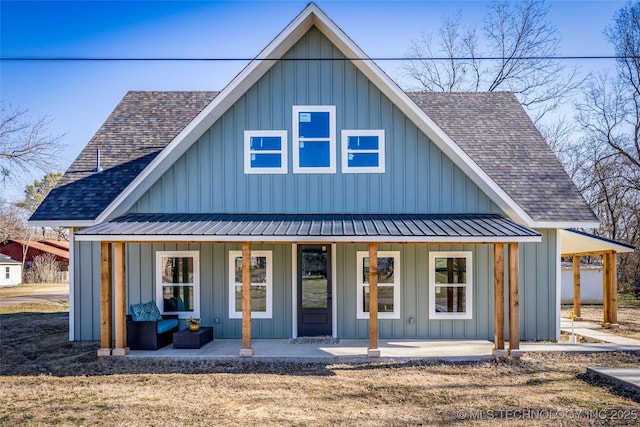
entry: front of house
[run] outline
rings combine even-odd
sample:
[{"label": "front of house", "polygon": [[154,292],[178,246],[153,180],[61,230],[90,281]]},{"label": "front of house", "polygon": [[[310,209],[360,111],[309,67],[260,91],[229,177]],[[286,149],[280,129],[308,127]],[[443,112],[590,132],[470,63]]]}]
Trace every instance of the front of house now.
[{"label": "front of house", "polygon": [[[310,4],[259,56],[221,92],[129,92],[31,219],[32,224],[67,226],[72,230],[71,340],[101,340],[103,349],[126,354],[123,320],[128,304],[155,300],[162,312],[200,318],[203,325],[213,326],[217,338],[243,338],[243,355],[251,355],[251,339],[323,336],[369,339],[373,351],[379,338],[493,339],[502,351],[506,332],[517,350],[517,340],[553,340],[559,337],[560,262],[559,228],[597,226],[596,219],[513,95],[508,93],[457,94],[403,93],[315,4]],[[94,160],[99,149],[100,165]]]}]

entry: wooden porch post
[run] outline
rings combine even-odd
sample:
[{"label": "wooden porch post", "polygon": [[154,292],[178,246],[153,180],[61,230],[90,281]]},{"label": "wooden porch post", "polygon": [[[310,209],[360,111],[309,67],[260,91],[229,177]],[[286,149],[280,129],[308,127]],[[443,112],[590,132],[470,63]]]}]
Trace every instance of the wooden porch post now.
[{"label": "wooden porch post", "polygon": [[603,267],[603,327],[609,327],[611,323],[610,316],[610,303],[611,299],[610,290],[611,289],[610,282],[610,262],[609,257],[607,252],[602,253]]},{"label": "wooden porch post", "polygon": [[618,301],[617,300],[617,264],[616,260],[617,256],[616,252],[611,251],[607,255],[608,259],[609,271],[609,277],[608,281],[609,289],[609,302],[608,306],[609,312],[609,317],[608,315],[610,326],[611,328],[616,329],[619,327],[617,320]]},{"label": "wooden porch post", "polygon": [[513,357],[521,357],[523,353],[519,350],[520,336],[519,332],[520,330],[519,293],[519,247],[518,243],[511,243],[508,245],[509,255],[509,354]]},{"label": "wooden porch post", "polygon": [[494,348],[493,352],[496,357],[507,357],[507,352],[505,351],[504,334],[504,246],[501,242],[494,244]]},{"label": "wooden porch post", "polygon": [[378,266],[377,243],[369,243],[369,337],[370,343],[368,351],[368,357],[380,357],[380,352],[378,340]]},{"label": "wooden porch post", "polygon": [[581,286],[580,263],[580,256],[574,255],[573,258],[573,312],[576,319],[574,320],[582,320],[581,315]]},{"label": "wooden porch post", "polygon": [[101,343],[97,353],[98,356],[111,356],[113,319],[112,314],[112,261],[111,244],[108,242],[101,242],[101,309],[100,313],[101,323]]},{"label": "wooden porch post", "polygon": [[251,346],[251,246],[250,242],[243,242],[242,247],[242,347],[240,351],[240,357],[253,357],[253,350]]},{"label": "wooden porch post", "polygon": [[125,244],[122,242],[116,242],[113,244],[114,250],[113,259],[115,298],[114,297],[115,307],[115,347],[112,352],[112,356],[124,356],[129,353],[129,349],[126,345],[126,284],[125,261]]}]

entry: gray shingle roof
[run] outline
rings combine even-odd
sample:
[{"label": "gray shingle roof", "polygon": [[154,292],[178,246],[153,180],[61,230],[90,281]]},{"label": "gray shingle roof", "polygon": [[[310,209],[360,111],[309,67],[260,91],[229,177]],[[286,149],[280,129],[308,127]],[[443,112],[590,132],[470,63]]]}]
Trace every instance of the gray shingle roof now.
[{"label": "gray shingle roof", "polygon": [[[31,221],[58,220],[94,220],[182,129],[195,118],[197,114],[217,96],[218,92],[151,92],[134,91],[128,92],[72,164],[54,189],[31,217]],[[96,152],[101,149],[101,164],[104,170],[100,173],[93,173],[96,166]]]},{"label": "gray shingle roof", "polygon": [[504,92],[469,93],[430,93],[409,93],[410,98],[450,137],[517,203],[536,221],[597,221],[596,217],[556,157],[512,93]]},{"label": "gray shingle roof", "polygon": [[[517,203],[536,221],[596,221],[595,216],[512,93],[409,93],[410,98],[440,127]],[[181,130],[209,103],[217,96],[218,92],[129,92],[125,96],[32,217],[32,221],[62,220],[70,221],[95,219]],[[94,174],[96,149],[101,149],[103,172]]]},{"label": "gray shingle roof", "polygon": [[123,236],[144,240],[145,236],[163,235],[168,239],[182,239],[215,238],[224,241],[252,238],[262,241],[274,241],[309,238],[332,241],[364,241],[369,237],[388,242],[439,242],[443,239],[465,242],[478,241],[494,241],[505,238],[511,241],[539,241],[539,233],[496,214],[288,214],[162,214],[134,213],[81,230],[75,235],[96,237],[102,235],[116,240]]}]

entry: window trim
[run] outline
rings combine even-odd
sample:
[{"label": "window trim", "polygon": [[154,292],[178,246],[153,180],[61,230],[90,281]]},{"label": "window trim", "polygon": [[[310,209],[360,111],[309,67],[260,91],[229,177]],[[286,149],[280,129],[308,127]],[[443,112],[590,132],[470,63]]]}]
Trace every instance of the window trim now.
[{"label": "window trim", "polygon": [[[294,105],[292,108],[292,145],[293,173],[306,174],[323,174],[336,173],[336,105]],[[328,167],[300,167],[299,142],[327,141],[327,138],[299,138],[299,112],[329,112],[329,157],[330,163]]]},{"label": "window trim", "polygon": [[[200,280],[199,257],[199,251],[156,251],[156,264],[155,269],[156,275],[156,279],[155,283],[156,287],[156,302],[161,314],[178,314],[179,319],[184,319],[189,317],[200,318]],[[163,287],[165,284],[162,280],[162,272],[161,261],[163,257],[177,257],[182,258],[189,257],[193,257],[193,268],[194,280],[193,284],[194,302],[194,311],[185,311],[165,312],[163,300]],[[165,285],[180,286],[184,286],[188,284],[168,284]]]},{"label": "window trim", "polygon": [[[288,136],[286,130],[244,130],[244,174],[288,174]],[[251,137],[280,137],[281,141],[281,147],[279,151],[273,150],[269,150],[268,153],[273,154],[279,153],[281,157],[281,166],[277,168],[261,167],[251,167],[251,154],[255,152],[265,153],[258,150],[251,151]]]},{"label": "window trim", "polygon": [[[272,319],[273,295],[273,258],[271,250],[251,250],[251,257],[267,257],[266,283],[252,283],[251,286],[266,286],[266,312],[256,312],[252,311],[252,319]],[[235,286],[242,285],[235,282],[235,259],[242,256],[242,250],[233,250],[229,252],[229,289],[229,319],[242,319],[242,311],[235,311]]]},{"label": "window trim", "polygon": [[[379,130],[342,130],[341,133],[342,157],[342,173],[385,173],[385,130],[381,129]],[[348,138],[355,136],[378,136],[378,150],[369,150],[357,151],[361,153],[378,153],[378,166],[374,167],[364,167],[348,166],[348,157],[351,152],[348,147]]]},{"label": "window trim", "polygon": [[[378,258],[394,257],[394,284],[385,283],[383,284],[378,284],[378,286],[393,286],[394,290],[394,312],[378,312],[378,319],[400,319],[401,287],[401,262],[400,251],[378,251]],[[363,259],[369,257],[369,251],[357,251],[356,255],[357,265],[356,272],[357,294],[356,298],[357,304],[357,319],[369,319],[369,312],[363,311],[363,304],[364,300],[363,296],[364,286],[370,286],[363,281],[363,272],[364,274]]]},{"label": "window trim", "polygon": [[[449,251],[445,252],[429,252],[429,319],[453,319],[468,320],[473,318],[473,255],[472,251]],[[435,290],[436,286],[443,286],[443,284],[436,285],[435,258],[466,258],[466,283],[462,284],[455,283],[446,285],[456,287],[465,287],[465,300],[466,312],[443,313],[435,311]]]}]

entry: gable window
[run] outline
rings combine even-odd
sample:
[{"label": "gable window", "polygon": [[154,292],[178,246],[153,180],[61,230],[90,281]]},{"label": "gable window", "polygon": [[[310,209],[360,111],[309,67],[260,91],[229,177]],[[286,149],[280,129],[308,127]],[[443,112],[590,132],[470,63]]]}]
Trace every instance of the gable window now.
[{"label": "gable window", "polygon": [[[251,306],[252,318],[272,318],[272,251],[251,251]],[[229,276],[230,280],[229,299],[229,318],[242,318],[242,251],[229,251]]]},{"label": "gable window", "polygon": [[166,314],[178,314],[180,318],[195,317],[200,317],[199,267],[199,251],[157,251],[156,256],[156,297],[161,313]]},{"label": "gable window", "polygon": [[[378,315],[380,319],[400,319],[400,251],[379,251],[378,256]],[[359,251],[357,254],[357,281],[358,285],[357,298],[357,319],[369,319],[369,251]]]},{"label": "gable window", "polygon": [[288,170],[287,145],[287,132],[283,130],[278,130],[274,131],[244,131],[244,174],[286,174]]},{"label": "gable window", "polygon": [[430,306],[429,319],[472,319],[472,252],[431,252],[429,261],[430,269],[429,287]]},{"label": "gable window", "polygon": [[385,130],[343,130],[342,133],[342,173],[385,173]]},{"label": "gable window", "polygon": [[336,173],[336,106],[293,106],[293,119],[292,123],[293,133],[293,173]]}]

